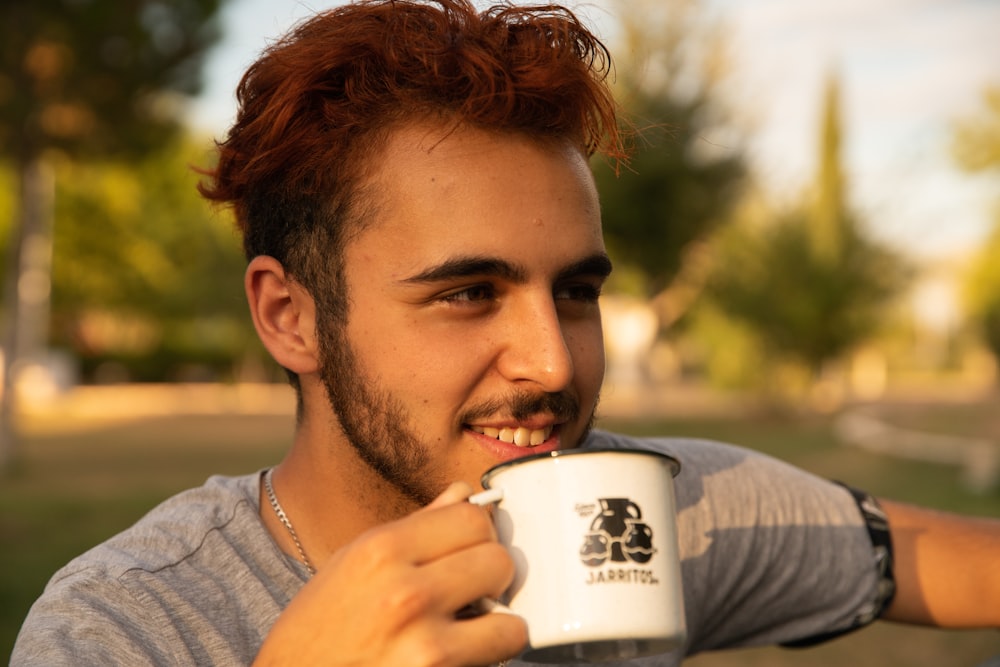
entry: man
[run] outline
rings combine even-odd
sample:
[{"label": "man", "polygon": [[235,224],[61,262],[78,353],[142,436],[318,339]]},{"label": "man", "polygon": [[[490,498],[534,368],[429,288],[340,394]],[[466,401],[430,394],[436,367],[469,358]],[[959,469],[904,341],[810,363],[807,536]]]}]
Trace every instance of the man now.
[{"label": "man", "polygon": [[873,500],[751,452],[715,443],[680,440],[642,441],[590,430],[604,368],[598,296],[610,268],[602,238],[598,197],[587,164],[592,151],[623,158],[613,102],[603,81],[609,66],[603,47],[570,13],[558,8],[491,10],[480,16],[463,0],[431,3],[375,0],[333,10],[301,25],[250,68],[239,89],[240,113],[204,193],[234,206],[249,261],[244,283],[256,330],[272,356],[287,370],[299,397],[297,428],[287,457],[274,469],[235,479],[218,478],[168,501],[132,528],[59,571],[24,623],[12,664],[235,664],[474,665],[509,660],[524,648],[528,629],[516,615],[458,613],[475,600],[500,596],[513,578],[513,562],[497,541],[487,512],[465,501],[487,467],[522,455],[580,446],[643,447],[671,453],[683,463],[677,491],[689,642],[676,652],[635,663],[676,666],[685,654],[726,646],[817,641],[867,624],[880,615],[909,622],[972,627],[999,625],[996,600],[1000,531],[995,523],[950,517],[885,502],[895,554],[893,569],[883,517]]}]

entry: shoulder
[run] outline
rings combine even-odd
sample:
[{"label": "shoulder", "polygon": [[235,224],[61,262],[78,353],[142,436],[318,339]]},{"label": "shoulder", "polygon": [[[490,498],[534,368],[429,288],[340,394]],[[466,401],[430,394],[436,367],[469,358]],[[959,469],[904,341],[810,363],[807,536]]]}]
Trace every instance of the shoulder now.
[{"label": "shoulder", "polygon": [[99,572],[110,578],[116,578],[132,570],[158,571],[175,565],[205,547],[206,536],[225,531],[231,524],[255,521],[258,510],[258,474],[237,477],[212,476],[203,486],[184,491],[164,501],[129,528],[76,558],[55,574],[49,584],[49,588],[80,571]]},{"label": "shoulder", "polygon": [[663,453],[677,458],[681,463],[683,471],[685,464],[698,474],[710,474],[739,464],[750,458],[764,456],[756,452],[742,447],[707,439],[680,437],[639,437],[595,429],[588,436],[582,447],[592,448],[637,449]]},{"label": "shoulder", "polygon": [[780,460],[748,448],[707,439],[667,437],[637,437],[604,431],[594,430],[583,446],[589,448],[612,448],[648,450],[666,454],[678,460],[680,467],[676,482],[679,510],[699,505],[720,508],[731,505],[734,510],[748,510],[763,507],[758,503],[748,506],[746,501],[750,498],[768,497],[773,501],[763,508],[772,510],[799,504],[816,495],[825,497],[829,495],[849,506],[853,506],[849,494],[839,486]]},{"label": "shoulder", "polygon": [[814,525],[864,527],[863,519],[850,492],[840,485],[763,453],[743,447],[706,439],[661,437],[653,438],[628,436],[604,431],[593,431],[583,447],[635,448],[660,452],[676,458],[681,463],[675,486],[680,520],[696,523],[700,528],[755,528],[758,535],[763,527]]},{"label": "shoulder", "polygon": [[271,545],[258,520],[258,474],[241,477],[213,477],[200,487],[183,492],[160,504],[130,528],[91,549],[55,573],[23,623],[12,657],[12,664],[170,664],[179,650],[188,650],[182,629],[198,621],[200,600],[228,595],[233,583],[222,573],[239,571],[238,567],[226,568],[226,563],[246,562],[269,563],[266,551]]}]

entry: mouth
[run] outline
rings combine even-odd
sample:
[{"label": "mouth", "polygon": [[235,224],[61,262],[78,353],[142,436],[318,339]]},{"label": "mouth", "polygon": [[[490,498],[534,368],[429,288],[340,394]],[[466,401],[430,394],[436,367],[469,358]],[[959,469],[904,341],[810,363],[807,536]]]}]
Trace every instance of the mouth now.
[{"label": "mouth", "polygon": [[512,444],[518,447],[529,448],[541,445],[550,437],[554,429],[553,425],[538,429],[532,429],[525,427],[504,427],[500,428],[469,425],[469,429],[480,434],[508,444]]}]

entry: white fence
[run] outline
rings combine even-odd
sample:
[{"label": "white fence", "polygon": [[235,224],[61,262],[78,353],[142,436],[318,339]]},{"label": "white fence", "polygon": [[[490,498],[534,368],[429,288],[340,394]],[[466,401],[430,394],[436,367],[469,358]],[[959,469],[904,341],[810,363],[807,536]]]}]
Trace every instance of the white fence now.
[{"label": "white fence", "polygon": [[953,436],[901,428],[884,422],[871,408],[854,408],[839,416],[835,423],[835,433],[844,443],[871,451],[911,459],[959,466],[966,486],[976,493],[986,493],[995,489],[1000,481],[1000,443],[987,439]]}]

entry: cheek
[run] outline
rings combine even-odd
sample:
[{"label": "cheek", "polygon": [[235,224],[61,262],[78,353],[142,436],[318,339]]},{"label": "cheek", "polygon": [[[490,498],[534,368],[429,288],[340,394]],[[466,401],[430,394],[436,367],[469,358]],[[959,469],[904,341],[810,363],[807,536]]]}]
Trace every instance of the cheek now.
[{"label": "cheek", "polygon": [[412,406],[453,403],[462,399],[481,377],[487,355],[482,346],[470,342],[478,339],[472,336],[450,336],[440,330],[413,322],[400,323],[397,327],[360,327],[354,332],[358,353],[370,375],[376,377],[384,390]]},{"label": "cheek", "polygon": [[578,381],[582,384],[593,385],[593,392],[598,389],[603,380],[605,369],[605,359],[602,327],[599,321],[576,328],[566,336],[566,341],[574,362],[574,367]]}]

